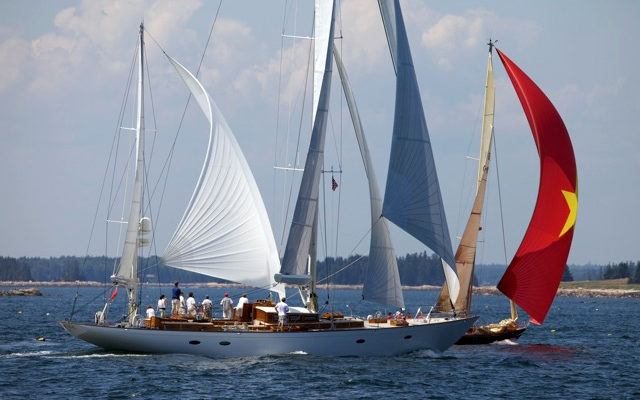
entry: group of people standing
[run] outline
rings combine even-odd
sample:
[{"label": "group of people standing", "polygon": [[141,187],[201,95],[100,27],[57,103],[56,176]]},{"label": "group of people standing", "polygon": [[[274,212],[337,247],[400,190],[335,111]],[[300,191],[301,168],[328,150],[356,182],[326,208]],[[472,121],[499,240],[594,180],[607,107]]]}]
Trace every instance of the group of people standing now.
[{"label": "group of people standing", "polygon": [[[203,317],[207,319],[211,319],[213,315],[213,303],[207,295],[199,307],[191,291],[185,301],[184,293],[179,287],[179,282],[176,281],[172,289],[171,308],[171,316],[180,316],[197,317],[198,310],[201,309]],[[154,316],[163,317],[167,317],[166,311],[167,307],[167,300],[164,294],[161,294],[155,310],[149,304],[147,308],[146,314],[147,320]],[[233,300],[229,297],[229,293],[226,293],[220,302],[224,319],[232,319],[234,314]],[[249,302],[246,293],[243,293],[241,298],[238,300],[238,304],[235,308],[235,312],[242,316],[243,305]]]},{"label": "group of people standing", "polygon": [[[171,316],[187,316],[196,318],[199,308],[192,292],[190,292],[188,298],[184,300],[184,293],[179,287],[179,282],[176,281],[172,289],[171,310]],[[164,294],[161,294],[158,301],[156,311],[151,305],[147,305],[146,318],[150,319],[156,315],[162,318],[166,317],[167,300]],[[284,297],[275,306],[278,316],[278,330],[283,331],[286,320],[286,316],[289,311],[289,308]],[[228,291],[221,300],[220,303],[222,310],[223,319],[232,319],[234,316],[233,300],[229,297]],[[208,295],[206,295],[200,306],[204,319],[211,319],[213,315],[213,304]],[[244,305],[248,303],[247,293],[243,293],[235,309],[236,314],[242,316]]]}]

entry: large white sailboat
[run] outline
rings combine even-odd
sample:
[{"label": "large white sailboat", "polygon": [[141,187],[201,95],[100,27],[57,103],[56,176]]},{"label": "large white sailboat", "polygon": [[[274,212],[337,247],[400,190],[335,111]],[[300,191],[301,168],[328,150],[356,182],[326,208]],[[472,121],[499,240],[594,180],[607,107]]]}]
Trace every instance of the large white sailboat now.
[{"label": "large white sailboat", "polygon": [[257,287],[267,288],[284,298],[286,288],[299,290],[305,307],[291,307],[285,329],[277,332],[277,314],[272,302],[265,300],[245,305],[242,314],[228,320],[173,317],[142,320],[137,302],[137,249],[146,243],[143,236],[151,230],[151,220],[141,214],[141,184],[144,161],[144,119],[143,115],[144,29],[140,30],[136,175],[123,254],[112,278],[114,284],[126,288],[129,296],[128,319],[111,325],[105,319],[108,302],[92,323],[62,321],[61,325],[72,335],[103,348],[137,352],[162,353],[187,353],[218,357],[240,357],[301,352],[314,355],[343,356],[393,355],[424,349],[442,352],[454,344],[475,321],[477,317],[452,315],[402,319],[362,319],[331,313],[319,315],[317,304],[315,262],[315,241],[317,226],[320,176],[322,172],[324,147],[334,55],[356,133],[369,184],[372,229],[369,260],[362,298],[401,309],[404,305],[396,261],[386,221],[391,221],[426,245],[441,257],[447,283],[454,300],[459,286],[455,272],[450,240],[423,109],[401,11],[398,0],[378,0],[396,72],[396,105],[390,163],[384,201],[380,195],[355,101],[344,66],[333,44],[335,13],[335,0],[316,0],[314,22],[314,64],[313,127],[298,196],[281,264],[264,204],[248,165],[222,114],[196,78],[174,59],[166,55],[186,85],[210,124],[209,146],[200,177],[188,206],[163,256],[167,265]]}]

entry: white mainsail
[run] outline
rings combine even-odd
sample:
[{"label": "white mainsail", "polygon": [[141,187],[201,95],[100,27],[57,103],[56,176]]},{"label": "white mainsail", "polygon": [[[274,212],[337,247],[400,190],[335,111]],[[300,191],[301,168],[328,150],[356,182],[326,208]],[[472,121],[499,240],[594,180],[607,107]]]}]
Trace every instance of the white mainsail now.
[{"label": "white mainsail", "polygon": [[197,184],[188,206],[162,257],[166,264],[173,267],[279,292],[284,297],[284,287],[274,282],[273,277],[280,267],[275,242],[266,210],[254,178],[240,148],[222,114],[198,80],[178,62],[166,55],[191,92],[210,124],[209,144],[204,164]]},{"label": "white mainsail", "polygon": [[135,131],[136,137],[136,153],[135,174],[132,192],[131,202],[123,251],[119,264],[111,278],[115,282],[120,283],[134,289],[137,285],[138,238],[141,215],[142,194],[144,166],[144,140],[145,136],[144,117],[144,44],[143,33],[144,31],[141,25],[140,32],[140,43],[138,49],[138,71],[137,94],[137,118]]},{"label": "white mainsail", "polygon": [[404,308],[404,302],[395,253],[391,240],[387,223],[385,218],[381,217],[383,200],[379,189],[360,117],[347,73],[338,51],[334,47],[334,56],[351,117],[369,185],[371,216],[371,233],[369,259],[362,292],[363,299],[400,308]]},{"label": "white mainsail", "polygon": [[455,272],[451,266],[455,265],[449,232],[421,99],[403,19],[398,0],[378,0],[397,77],[396,89],[395,113],[392,144],[383,209],[383,215],[388,219],[427,246],[441,257],[445,276],[452,300],[455,302],[459,289],[459,282]]},{"label": "white mainsail", "polygon": [[[315,84],[314,93],[314,115],[312,131],[302,179],[285,249],[281,270],[278,279],[283,282],[298,284],[311,281],[312,277],[307,275],[307,262],[310,252],[314,223],[317,213],[320,175],[323,167],[324,146],[331,86],[334,19],[334,0],[316,0],[314,37],[315,41],[315,51],[314,82],[319,75],[323,77]],[[287,279],[287,275],[296,277],[295,282]]]}]

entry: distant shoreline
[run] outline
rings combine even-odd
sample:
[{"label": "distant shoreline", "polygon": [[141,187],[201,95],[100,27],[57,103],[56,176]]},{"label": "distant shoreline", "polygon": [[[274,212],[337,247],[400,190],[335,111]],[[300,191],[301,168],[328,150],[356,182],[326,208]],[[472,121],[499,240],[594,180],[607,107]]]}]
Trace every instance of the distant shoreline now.
[{"label": "distant shoreline", "polygon": [[[629,298],[640,298],[640,290],[632,289],[610,289],[580,288],[576,288],[562,288],[558,289],[557,296],[566,297],[586,297]],[[10,281],[0,281],[0,287],[72,287],[76,286],[85,287],[98,287],[107,286],[103,283],[92,281],[60,282]],[[246,285],[231,283],[190,283],[186,282],[179,285],[183,287],[228,288],[232,287],[239,288],[246,288]],[[501,294],[496,287],[492,286],[473,287],[473,293],[477,295],[499,295]],[[428,285],[423,285],[419,286],[403,286],[403,290],[440,290],[440,286]],[[355,290],[362,289],[362,285],[330,285],[334,289],[351,289]],[[170,287],[173,283],[147,283],[148,286],[163,286]],[[318,285],[319,288],[326,289],[329,285]]]}]

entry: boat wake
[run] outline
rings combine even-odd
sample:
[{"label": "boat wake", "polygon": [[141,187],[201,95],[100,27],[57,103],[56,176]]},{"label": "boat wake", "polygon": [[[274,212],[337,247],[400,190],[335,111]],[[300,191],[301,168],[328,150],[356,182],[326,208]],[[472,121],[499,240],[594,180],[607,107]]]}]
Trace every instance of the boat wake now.
[{"label": "boat wake", "polygon": [[47,350],[42,350],[44,351],[23,352],[10,353],[0,356],[0,357],[4,358],[8,358],[29,357],[35,357],[52,354],[51,353],[51,351]]},{"label": "boat wake", "polygon": [[495,342],[495,344],[500,345],[512,346],[516,346],[519,345],[518,342],[510,339],[506,339],[504,340]]},{"label": "boat wake", "polygon": [[51,355],[47,358],[68,359],[83,359],[106,358],[126,358],[145,357],[149,357],[153,356],[149,354],[125,353],[104,353],[76,354],[60,353]]}]

